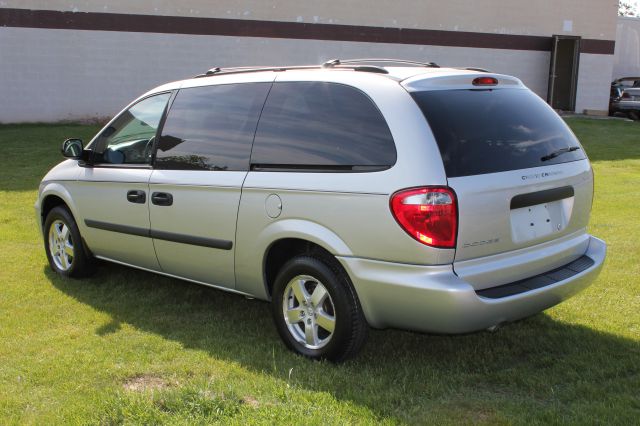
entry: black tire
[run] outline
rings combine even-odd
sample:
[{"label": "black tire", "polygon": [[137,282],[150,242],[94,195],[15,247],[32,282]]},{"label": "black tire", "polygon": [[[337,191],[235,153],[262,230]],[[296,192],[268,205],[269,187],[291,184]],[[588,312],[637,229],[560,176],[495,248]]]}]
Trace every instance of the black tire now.
[{"label": "black tire", "polygon": [[[349,278],[336,261],[305,255],[295,257],[287,262],[280,270],[276,278],[272,294],[272,312],[276,327],[284,343],[293,351],[313,359],[325,359],[335,362],[341,362],[357,354],[365,342],[369,329],[356,294]],[[311,321],[310,312],[296,324],[288,323],[285,317],[285,308],[304,311],[309,308],[314,313],[310,297],[308,301],[309,305],[290,306],[298,302],[289,285],[293,279],[301,276],[312,278],[311,280],[304,279],[306,288],[313,290],[320,283],[329,295],[321,307],[317,307],[313,317],[326,313],[333,314],[334,328],[331,334],[320,325],[320,320],[317,320],[316,335],[325,339],[330,335],[322,347],[314,348],[302,341],[301,333],[303,325],[307,329],[307,321]],[[285,300],[285,289],[290,296]],[[315,318],[312,325],[316,326]],[[309,297],[314,292],[308,292]]]},{"label": "black tire", "polygon": [[629,118],[633,119],[632,120],[636,121],[640,120],[640,111],[637,111],[633,110],[635,111],[630,111],[628,114]]},{"label": "black tire", "polygon": [[[63,206],[56,206],[48,214],[44,223],[44,242],[45,250],[51,269],[55,272],[63,276],[68,277],[78,278],[87,276],[94,272],[95,266],[92,258],[85,247],[78,228],[73,216],[67,208]],[[51,241],[52,235],[52,227],[55,226],[57,230],[67,228],[68,237],[67,241],[72,249],[72,255],[58,251],[59,255],[51,252],[56,249],[64,251],[61,246],[65,243],[54,237],[54,241]]]}]

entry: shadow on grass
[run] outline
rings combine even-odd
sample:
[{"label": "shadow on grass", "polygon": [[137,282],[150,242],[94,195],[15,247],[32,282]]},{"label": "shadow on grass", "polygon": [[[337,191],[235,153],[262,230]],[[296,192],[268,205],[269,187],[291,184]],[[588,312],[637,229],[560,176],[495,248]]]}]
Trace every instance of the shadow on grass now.
[{"label": "shadow on grass", "polygon": [[299,388],[330,393],[337,399],[365,406],[378,415],[413,422],[424,418],[430,410],[461,413],[460,420],[469,421],[480,415],[480,420],[517,419],[522,408],[539,413],[542,422],[569,415],[572,420],[594,421],[595,417],[611,419],[611,410],[625,419],[640,408],[637,394],[640,372],[640,348],[637,342],[577,326],[554,321],[544,314],[508,326],[495,333],[480,333],[462,336],[432,336],[393,330],[371,332],[366,346],[357,358],[342,365],[314,362],[288,352],[281,343],[272,323],[268,304],[196,285],[116,265],[102,264],[97,275],[84,281],[63,279],[45,268],[46,276],[56,288],[82,302],[111,315],[113,321],[94,330],[97,335],[117,333],[122,322],[180,343],[185,347],[205,351],[213,358],[236,362],[250,370],[269,374]]}]

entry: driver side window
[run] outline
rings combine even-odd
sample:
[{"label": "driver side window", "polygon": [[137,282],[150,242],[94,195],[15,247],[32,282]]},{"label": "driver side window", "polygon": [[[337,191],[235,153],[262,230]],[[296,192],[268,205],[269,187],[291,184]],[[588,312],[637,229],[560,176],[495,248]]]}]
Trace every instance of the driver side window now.
[{"label": "driver side window", "polygon": [[156,132],[167,103],[171,95],[169,92],[149,97],[137,103],[117,117],[110,125],[101,132],[95,143],[96,163],[119,164],[150,164]]}]

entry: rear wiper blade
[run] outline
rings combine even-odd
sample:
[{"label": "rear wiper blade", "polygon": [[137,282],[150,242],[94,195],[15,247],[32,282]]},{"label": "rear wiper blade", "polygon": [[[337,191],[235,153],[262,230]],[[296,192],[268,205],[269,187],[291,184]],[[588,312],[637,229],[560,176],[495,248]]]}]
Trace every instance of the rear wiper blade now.
[{"label": "rear wiper blade", "polygon": [[570,147],[567,147],[559,149],[549,154],[542,157],[541,156],[541,161],[547,161],[557,157],[565,153],[572,152],[580,149],[580,147],[578,146],[574,146]]}]

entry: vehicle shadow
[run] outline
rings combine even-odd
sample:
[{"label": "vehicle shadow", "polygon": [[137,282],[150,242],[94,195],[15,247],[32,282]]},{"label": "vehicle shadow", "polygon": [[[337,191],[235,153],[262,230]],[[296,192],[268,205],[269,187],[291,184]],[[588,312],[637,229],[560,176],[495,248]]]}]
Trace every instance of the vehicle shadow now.
[{"label": "vehicle shadow", "polygon": [[252,371],[273,375],[297,388],[330,393],[335,399],[363,406],[382,417],[390,417],[402,422],[425,418],[425,407],[431,407],[436,411],[444,408],[459,413],[461,422],[514,421],[523,407],[560,416],[569,411],[591,422],[597,421],[590,417],[604,414],[598,407],[619,407],[623,414],[625,402],[640,407],[633,390],[637,391],[640,375],[640,345],[632,340],[553,320],[544,314],[507,326],[496,333],[485,332],[461,336],[433,336],[394,330],[372,331],[366,346],[357,358],[340,365],[311,361],[288,352],[281,343],[271,321],[269,304],[196,285],[112,264],[101,264],[99,272],[93,277],[82,281],[61,278],[45,266],[44,273],[53,286],[77,300],[111,316],[111,322],[95,329],[99,337],[118,332],[124,323],[181,344],[186,348],[204,351],[213,358],[233,361]]}]

